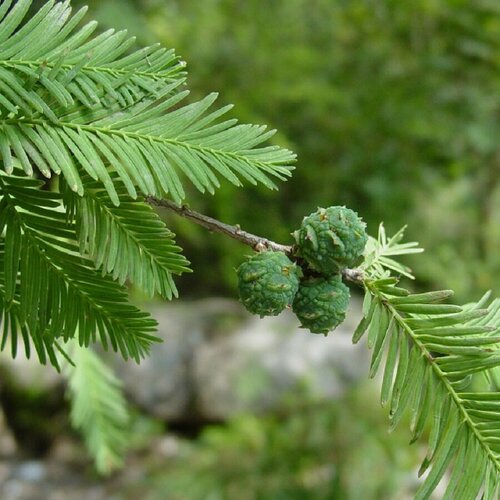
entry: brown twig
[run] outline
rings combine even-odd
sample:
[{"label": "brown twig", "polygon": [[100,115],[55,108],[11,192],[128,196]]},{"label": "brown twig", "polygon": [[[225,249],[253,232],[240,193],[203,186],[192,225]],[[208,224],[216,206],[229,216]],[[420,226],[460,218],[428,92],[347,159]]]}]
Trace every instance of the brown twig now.
[{"label": "brown twig", "polygon": [[146,201],[151,204],[171,210],[181,216],[191,220],[211,231],[222,233],[251,247],[256,251],[263,251],[268,250],[281,251],[291,256],[293,253],[293,247],[279,244],[267,239],[247,232],[243,230],[237,225],[230,225],[195,211],[184,205],[180,206],[169,200],[162,200],[152,197],[148,197]]},{"label": "brown twig", "polygon": [[[180,206],[170,200],[160,199],[150,196],[145,199],[149,204],[168,209],[174,212],[180,216],[188,219],[211,231],[224,234],[249,246],[255,251],[259,252],[264,251],[282,251],[290,257],[296,258],[296,250],[295,246],[291,246],[283,245],[245,231],[241,229],[239,225],[230,225],[195,211],[184,205]],[[359,269],[344,269],[342,272],[344,278],[358,284],[362,284],[363,278],[363,272]]]}]

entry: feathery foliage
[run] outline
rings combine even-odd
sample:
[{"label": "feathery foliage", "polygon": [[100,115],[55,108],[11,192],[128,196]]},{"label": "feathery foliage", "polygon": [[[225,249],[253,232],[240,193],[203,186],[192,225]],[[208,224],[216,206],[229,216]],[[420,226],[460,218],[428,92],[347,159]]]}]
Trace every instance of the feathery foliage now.
[{"label": "feathery foliage", "polygon": [[[100,471],[107,472],[119,464],[126,440],[126,411],[117,380],[87,347],[97,342],[139,362],[156,340],[154,319],[128,302],[125,283],[131,282],[149,295],[158,294],[169,299],[178,295],[173,277],[190,269],[171,232],[145,201],[147,195],[182,202],[191,185],[200,192],[214,193],[222,178],[239,186],[243,180],[275,188],[274,180],[285,180],[291,173],[295,155],[286,149],[264,145],[274,134],[261,126],[237,124],[236,120],[223,118],[230,106],[214,109],[215,93],[187,106],[181,103],[186,98],[184,64],[170,51],[155,45],[137,50],[126,32],[107,31],[94,37],[95,21],[80,26],[85,8],[72,15],[70,2],[49,1],[29,19],[25,19],[32,0],[2,0],[0,10],[0,349],[10,346],[13,357],[22,344],[28,357],[34,349],[41,363],[51,363],[59,370],[59,356],[72,356],[76,365],[68,369],[73,404],[72,421],[83,432]],[[473,374],[484,373],[498,390],[500,362],[500,301],[487,297],[463,307],[442,303],[453,294],[447,290],[414,295],[398,285],[399,276],[412,278],[411,271],[393,257],[421,251],[416,243],[401,243],[404,229],[388,239],[381,225],[377,239],[370,238],[362,269],[365,292],[364,317],[353,335],[356,343],[367,330],[368,345],[373,351],[370,373],[374,377],[385,359],[381,400],[390,410],[391,428],[397,425],[405,411],[411,412],[412,442],[419,439],[427,425],[431,427],[429,449],[420,472],[429,471],[415,498],[427,499],[447,469],[452,469],[445,499],[474,499],[482,489],[485,500],[495,497],[500,477],[499,392],[473,392],[470,385]]]},{"label": "feathery foliage", "polygon": [[123,464],[123,456],[127,447],[129,426],[129,416],[125,400],[121,391],[121,384],[112,372],[92,350],[83,348],[72,342],[70,346],[70,353],[75,365],[65,364],[64,373],[68,379],[68,386],[71,405],[71,422],[75,428],[81,430],[85,437],[86,444],[95,461],[96,469],[103,474],[108,474]]},{"label": "feathery foliage", "polygon": [[[1,214],[0,231],[5,234],[3,251],[4,273],[1,285],[0,308],[9,312],[10,321],[4,321],[4,346],[10,329],[12,337],[18,325],[27,330],[42,363],[46,362],[46,355],[55,364],[51,345],[56,341],[66,342],[73,337],[78,326],[78,338],[81,345],[87,346],[99,339],[106,348],[109,344],[126,358],[131,357],[138,360],[147,353],[150,343],[156,340],[154,334],[156,323],[149,315],[128,304],[126,290],[108,276],[96,272],[93,262],[79,254],[74,222],[68,220],[62,208],[61,198],[59,194],[41,190],[41,182],[31,178],[0,173]],[[29,351],[28,338],[23,335],[27,355]]]},{"label": "feathery foliage", "polygon": [[[85,8],[72,15],[71,3],[49,1],[30,19],[25,19],[32,0],[0,1],[0,225],[2,269],[0,288],[4,348],[10,335],[13,355],[20,335],[28,354],[32,343],[42,364],[48,360],[57,366],[54,351],[77,334],[81,346],[97,341],[137,360],[146,354],[154,337],[155,322],[148,315],[129,305],[122,285],[129,280],[149,295],[157,293],[168,299],[178,296],[173,276],[188,271],[188,262],[181,254],[172,234],[144,200],[144,196],[170,197],[177,202],[184,200],[186,179],[200,191],[213,193],[221,177],[241,186],[241,179],[275,188],[272,178],[283,179],[290,175],[294,154],[275,146],[259,146],[274,134],[261,126],[237,125],[235,120],[219,120],[230,108],[210,110],[217,96],[213,93],[195,104],[180,105],[186,95],[183,65],[172,51],[155,46],[134,50],[134,40],[124,32],[107,31],[92,37],[98,23],[92,22],[80,26]],[[58,175],[59,194],[34,177],[50,178]]]},{"label": "feathery foliage", "polygon": [[[213,193],[223,178],[239,186],[243,180],[275,188],[273,180],[290,176],[294,153],[274,146],[261,146],[275,133],[260,126],[238,125],[234,119],[221,119],[231,108],[214,109],[215,93],[194,104],[181,105],[186,96],[184,63],[171,51],[157,45],[135,50],[135,39],[123,31],[110,30],[93,37],[98,23],[81,24],[87,9],[72,14],[71,2],[50,0],[30,18],[26,19],[32,0],[2,0],[0,6],[0,349],[10,346],[13,358],[22,344],[28,358],[34,349],[41,364],[50,363],[60,370],[59,358],[72,356],[75,368],[68,367],[73,406],[72,421],[83,433],[100,472],[106,472],[118,465],[124,449],[126,412],[116,379],[92,352],[82,349],[96,342],[138,362],[158,339],[154,335],[156,323],[151,316],[129,304],[124,283],[131,282],[149,296],[156,294],[168,299],[178,296],[173,277],[189,270],[189,264],[175,243],[173,234],[145,201],[144,196],[168,197],[179,203],[185,198],[187,180],[199,191]],[[55,174],[58,182],[49,181]]]},{"label": "feathery foliage", "polygon": [[283,179],[290,175],[290,163],[295,158],[291,152],[274,146],[255,148],[275,134],[264,127],[249,125],[237,125],[235,120],[218,121],[230,107],[209,111],[216,98],[216,93],[188,106],[178,106],[189,92],[179,90],[183,83],[177,60],[171,52],[155,47],[129,53],[134,41],[126,33],[109,31],[89,40],[97,24],[91,23],[76,29],[85,11],[80,11],[72,17],[69,2],[57,3],[50,1],[19,29],[32,0],[19,0],[10,8],[12,1],[3,1],[0,9],[0,153],[5,171],[11,174],[13,166],[12,155],[16,155],[28,176],[32,175],[34,164],[45,177],[61,173],[72,190],[82,195],[84,191],[80,169],[105,186],[114,204],[118,205],[120,200],[108,171],[108,165],[120,176],[130,197],[136,199],[138,190],[145,195],[169,196],[177,202],[185,198],[183,182],[185,176],[199,191],[212,193],[219,185],[219,175],[240,186],[240,178],[274,187],[271,177]]},{"label": "feathery foliage", "polygon": [[80,197],[70,190],[62,183],[62,192],[66,207],[70,213],[74,213],[76,231],[79,240],[81,253],[87,253],[99,269],[106,273],[112,273],[113,278],[123,284],[127,279],[151,297],[155,292],[168,299],[178,295],[172,275],[190,271],[187,260],[180,254],[181,248],[175,245],[173,233],[168,229],[151,207],[141,199],[133,200],[128,196],[124,187],[119,181],[115,179],[115,188],[121,199],[120,206],[115,206],[103,186],[84,175],[85,194]]},{"label": "feathery foliage", "polygon": [[373,239],[366,260],[364,287],[366,292],[363,308],[364,316],[354,334],[353,341],[357,343],[367,330],[367,346],[373,350],[369,376],[375,377],[386,351],[381,393],[381,404],[389,407],[391,429],[399,423],[404,412],[408,411],[411,417],[412,442],[418,441],[427,425],[431,428],[428,451],[420,470],[420,474],[429,471],[415,498],[420,500],[428,498],[447,470],[452,469],[444,499],[474,499],[483,487],[483,498],[494,498],[500,482],[500,429],[499,424],[500,396],[498,392],[472,392],[470,385],[474,374],[483,373],[500,366],[500,299],[490,300],[488,293],[479,302],[461,307],[443,302],[454,294],[449,290],[413,294],[398,285],[398,278],[391,276],[391,272],[411,277],[411,271],[387,257],[421,251],[416,243],[401,244],[403,230],[390,240],[386,236],[382,225],[377,240]]}]

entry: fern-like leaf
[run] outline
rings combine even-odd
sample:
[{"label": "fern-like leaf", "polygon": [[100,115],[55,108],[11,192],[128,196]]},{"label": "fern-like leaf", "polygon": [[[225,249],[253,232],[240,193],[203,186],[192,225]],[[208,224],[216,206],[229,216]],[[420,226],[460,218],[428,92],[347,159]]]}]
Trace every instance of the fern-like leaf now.
[{"label": "fern-like leaf", "polygon": [[76,228],[80,243],[80,252],[88,254],[98,268],[110,274],[122,284],[128,279],[151,297],[156,292],[165,298],[170,299],[178,294],[172,275],[190,271],[188,261],[180,254],[181,248],[175,245],[174,235],[165,225],[151,207],[140,199],[134,200],[128,196],[124,187],[118,180],[114,179],[116,189],[121,201],[118,207],[113,204],[106,191],[99,183],[93,181],[87,176],[83,176],[85,191],[83,198],[78,196],[63,185],[61,191],[69,212],[75,214]]},{"label": "fern-like leaf", "polygon": [[[414,498],[421,500],[428,498],[447,470],[452,470],[444,498],[448,500],[456,499],[473,500],[483,487],[485,498],[493,498],[500,482],[500,398],[497,392],[471,392],[469,388],[473,374],[486,372],[500,366],[500,302],[497,298],[488,304],[488,296],[483,297],[478,303],[462,307],[442,303],[453,294],[448,290],[416,294],[398,286],[398,278],[388,276],[387,269],[401,271],[401,266],[377,257],[372,260],[373,267],[366,269],[364,316],[355,332],[354,341],[358,341],[367,330],[368,346],[373,349],[370,375],[374,377],[380,365],[384,347],[387,352],[381,390],[381,404],[389,406],[391,429],[399,423],[405,411],[410,412],[411,420],[412,442],[419,440],[427,424],[431,427],[428,452],[419,473],[429,472]],[[373,255],[391,255],[391,245],[395,246],[398,255],[412,252],[416,244],[406,247],[394,239],[378,238]]]},{"label": "fern-like leaf", "polygon": [[[15,321],[4,322],[4,337],[9,330],[13,341],[19,326],[29,332],[36,345],[47,345],[59,339],[65,342],[74,337],[77,327],[79,344],[87,346],[92,342],[101,341],[106,349],[109,345],[126,358],[131,357],[138,360],[146,354],[151,343],[158,340],[153,334],[157,323],[148,314],[128,304],[126,291],[108,275],[96,273],[92,262],[79,254],[74,222],[68,220],[63,208],[59,194],[41,190],[41,182],[34,179],[0,173],[0,234],[3,241],[3,279],[0,284],[3,310],[15,315]],[[40,347],[37,351],[41,361],[45,362]]]},{"label": "fern-like leaf", "polygon": [[70,355],[74,364],[65,364],[64,372],[68,379],[68,384],[71,407],[71,423],[78,430],[82,432],[88,449],[94,459],[97,470],[102,474],[108,474],[123,465],[123,457],[129,441],[129,416],[126,403],[121,390],[122,385],[110,369],[91,349],[83,348],[72,342],[70,348]]},{"label": "fern-like leaf", "polygon": [[[32,0],[21,0],[10,9],[11,1],[3,2],[0,21],[0,41],[5,41],[0,50],[0,157],[7,173],[13,172],[13,157],[20,161],[27,175],[32,175],[34,164],[46,178],[53,173],[63,175],[71,189],[82,195],[84,190],[78,168],[105,185],[112,202],[119,205],[119,198],[108,171],[108,165],[120,176],[129,196],[136,199],[138,189],[143,195],[168,196],[179,203],[185,196],[183,181],[187,178],[199,191],[213,193],[222,177],[237,185],[244,179],[254,184],[259,182],[274,189],[273,177],[283,180],[290,175],[294,154],[276,146],[261,147],[274,133],[260,126],[236,125],[236,120],[219,120],[231,107],[210,111],[217,94],[212,94],[196,103],[179,107],[179,103],[187,96],[188,91],[178,92],[183,78],[170,78],[174,59],[158,49],[147,57],[140,51],[124,57],[130,46],[125,33],[105,33],[85,43],[94,28],[92,22],[70,37],[82,14],[68,21],[70,9],[68,2],[60,3],[49,2],[15,34]],[[40,33],[51,33],[46,45],[39,42]],[[116,95],[119,89],[131,98]]]},{"label": "fern-like leaf", "polygon": [[23,21],[31,5],[32,0],[4,0],[0,5],[0,86],[2,97],[0,104],[8,111],[16,114],[36,111],[53,120],[57,117],[51,110],[54,106],[77,109],[80,105],[92,109],[117,103],[122,107],[127,107],[155,93],[169,83],[182,78],[184,63],[179,61],[172,50],[165,50],[157,45],[129,53],[136,40],[125,31],[115,32],[111,29],[91,39],[97,27],[97,22],[91,22],[77,29],[87,9],[83,8],[71,17],[72,9],[68,1],[57,3],[49,1],[29,20],[23,26]]},{"label": "fern-like leaf", "polygon": [[30,358],[33,347],[41,363],[46,364],[48,360],[56,369],[60,370],[55,348],[54,342],[49,338],[30,331],[25,323],[20,320],[22,316],[20,299],[20,291],[18,286],[8,291],[6,285],[5,269],[6,257],[10,259],[6,254],[6,248],[4,240],[0,239],[0,350],[3,351],[10,343],[10,352],[12,357],[16,358],[20,343],[23,345],[26,357]]},{"label": "fern-like leaf", "polygon": [[365,271],[368,276],[378,277],[389,276],[392,271],[399,275],[414,279],[411,269],[397,261],[392,257],[411,254],[422,253],[424,250],[418,246],[418,242],[413,242],[401,243],[407,226],[402,228],[392,237],[388,239],[382,222],[379,226],[378,235],[376,239],[370,236],[366,245],[364,261],[360,267]]}]

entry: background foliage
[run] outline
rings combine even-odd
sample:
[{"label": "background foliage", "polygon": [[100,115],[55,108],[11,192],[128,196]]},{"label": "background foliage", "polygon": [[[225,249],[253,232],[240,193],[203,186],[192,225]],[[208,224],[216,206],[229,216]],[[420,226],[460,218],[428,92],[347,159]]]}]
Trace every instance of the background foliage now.
[{"label": "background foliage", "polygon": [[206,428],[195,445],[184,444],[182,453],[165,468],[165,463],[153,465],[150,470],[148,486],[152,499],[168,497],[174,499],[239,498],[243,500],[284,498],[293,500],[306,499],[354,500],[359,498],[380,499],[399,499],[404,491],[411,490],[411,476],[406,472],[418,459],[418,449],[406,447],[407,437],[404,432],[396,432],[388,443],[385,416],[380,412],[371,387],[360,386],[334,404],[317,402],[307,391],[289,396],[282,413],[262,418],[251,415],[242,415],[233,419],[226,427],[212,426]]}]

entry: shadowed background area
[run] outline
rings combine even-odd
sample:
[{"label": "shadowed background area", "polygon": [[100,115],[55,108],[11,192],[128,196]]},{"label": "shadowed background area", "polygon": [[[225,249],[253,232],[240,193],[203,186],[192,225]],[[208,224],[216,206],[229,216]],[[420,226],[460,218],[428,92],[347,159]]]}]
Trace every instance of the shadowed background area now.
[{"label": "shadowed background area", "polygon": [[[186,59],[192,100],[218,90],[220,104],[235,103],[231,116],[247,123],[267,124],[278,131],[271,141],[296,151],[299,159],[293,177],[276,192],[254,187],[239,189],[226,183],[214,196],[188,192],[192,208],[284,244],[291,244],[291,233],[316,206],[347,205],[366,219],[370,233],[374,235],[381,220],[391,233],[408,223],[408,239],[419,241],[428,251],[409,262],[418,277],[415,288],[453,288],[460,303],[478,298],[486,288],[500,293],[500,98],[500,4],[495,0],[425,0],[411,3],[403,0],[244,0],[88,0],[89,18],[98,19],[101,28],[128,29],[142,45],[160,42]],[[308,344],[290,316],[263,322],[245,316],[233,301],[197,301],[214,296],[236,297],[236,267],[250,250],[165,212],[195,272],[177,280],[184,303],[150,306],[160,321],[165,344],[139,367],[116,366],[136,411],[131,439],[134,445],[125,470],[105,483],[91,474],[89,463],[83,480],[79,469],[82,459],[66,430],[59,435],[55,427],[67,429],[60,380],[46,380],[36,372],[24,386],[3,360],[2,406],[18,443],[6,436],[1,448],[32,460],[0,472],[4,498],[19,484],[35,485],[33,492],[71,491],[73,498],[89,498],[87,488],[92,488],[97,498],[112,498],[234,499],[411,499],[422,448],[408,446],[407,424],[388,438],[386,416],[378,404],[375,383],[366,388],[367,361],[362,353],[347,346],[360,309],[354,301],[351,321],[322,344],[317,336]],[[66,475],[66,484],[57,484],[57,477]]]}]

